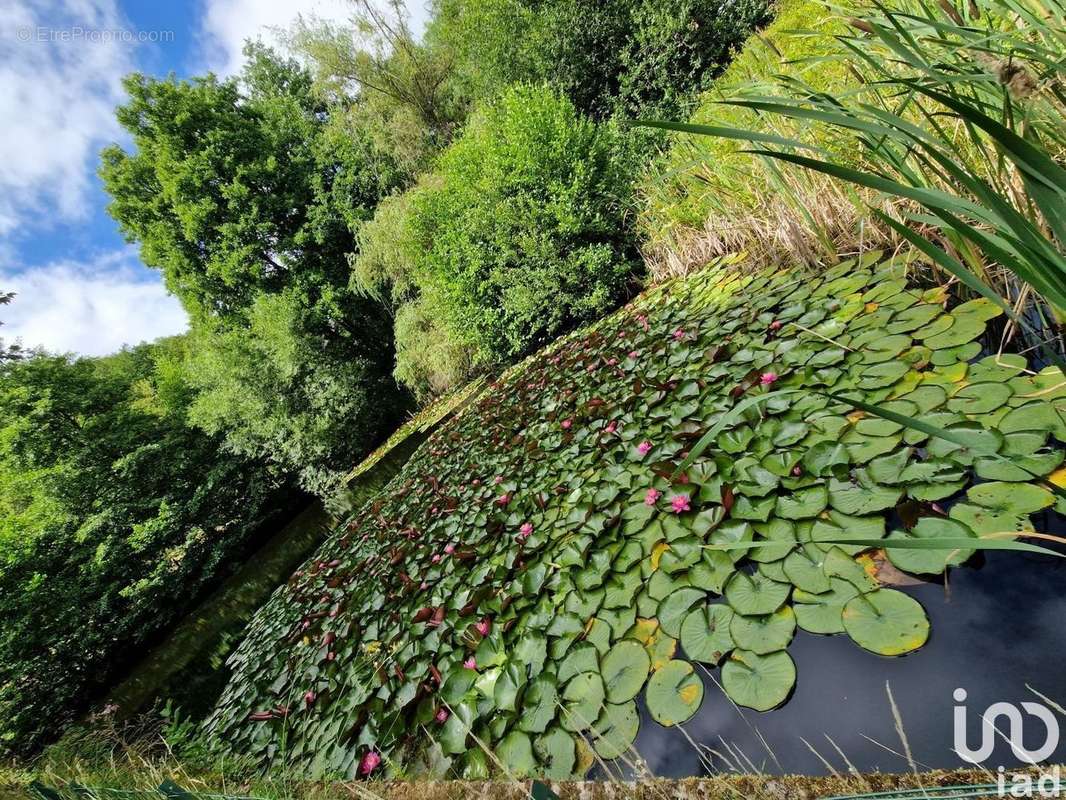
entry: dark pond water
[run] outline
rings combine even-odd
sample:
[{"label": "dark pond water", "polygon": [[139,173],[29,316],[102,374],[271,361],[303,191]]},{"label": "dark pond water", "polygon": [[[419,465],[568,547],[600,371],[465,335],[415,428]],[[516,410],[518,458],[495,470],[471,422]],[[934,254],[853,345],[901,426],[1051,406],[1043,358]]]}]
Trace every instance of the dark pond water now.
[{"label": "dark pond water", "polygon": [[[761,713],[734,707],[706,673],[702,673],[706,691],[701,709],[681,730],[660,728],[642,709],[642,724],[635,746],[654,774],[670,778],[708,773],[694,742],[723,754],[712,759],[715,769],[728,770],[732,765],[764,772],[822,774],[830,771],[804,740],[838,771],[848,770],[842,753],[858,770],[909,771],[885,686],[890,684],[915,762],[929,768],[965,765],[953,751],[954,690],[966,689],[970,747],[979,746],[979,715],[993,702],[1039,701],[1027,685],[1066,707],[1066,559],[993,551],[950,573],[950,588],[936,582],[901,588],[924,604],[931,622],[931,637],[924,648],[904,658],[885,658],[863,651],[846,636],[817,636],[799,631],[789,650],[797,665],[797,686],[790,700],[778,710]],[[1027,747],[1038,749],[1045,741],[1044,725],[1027,715]],[[1020,763],[1001,738],[986,767]],[[1059,716],[1064,734],[1052,761],[1066,762],[1066,719]],[[718,680],[719,669],[709,671]]]}]

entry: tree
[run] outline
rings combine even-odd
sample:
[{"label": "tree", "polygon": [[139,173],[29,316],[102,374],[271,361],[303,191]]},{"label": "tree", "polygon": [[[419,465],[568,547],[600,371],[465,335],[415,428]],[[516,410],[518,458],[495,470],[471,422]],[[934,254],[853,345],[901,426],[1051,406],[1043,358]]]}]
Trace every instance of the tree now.
[{"label": "tree", "polygon": [[682,0],[665,4],[657,0],[613,0],[599,3],[586,0],[438,0],[437,12],[426,35],[427,45],[453,53],[455,82],[472,101],[490,98],[515,82],[546,83],[568,96],[579,110],[600,119],[617,114],[628,116],[675,114],[728,63],[732,49],[768,18],[768,0],[739,0],[726,6],[717,0]]},{"label": "tree", "polygon": [[[0,364],[9,361],[19,360],[24,357],[25,353],[18,342],[9,344],[0,339]],[[16,295],[14,292],[8,292],[0,291],[0,305],[7,305],[11,303]],[[0,321],[0,325],[4,324]]]},{"label": "tree", "polygon": [[262,461],[226,453],[219,440],[187,425],[187,410],[195,394],[182,371],[188,342],[182,337],[143,346],[100,360],[41,354],[0,366],[0,738],[8,747],[26,751],[61,733],[129,665],[227,573],[293,498],[284,479]]},{"label": "tree", "polygon": [[307,57],[313,66],[317,89],[338,110],[358,118],[382,149],[394,155],[412,177],[428,166],[434,155],[448,143],[468,111],[465,99],[456,93],[453,79],[453,55],[449,46],[428,47],[419,43],[412,33],[407,12],[402,0],[388,0],[383,6],[369,0],[352,0],[353,14],[348,25],[300,18],[289,36],[289,45]]},{"label": "tree", "polygon": [[[101,175],[112,200],[109,209],[130,241],[139,242],[144,262],[162,271],[167,284],[189,311],[197,344],[190,378],[200,392],[189,414],[210,432],[225,432],[228,446],[241,453],[270,458],[301,474],[308,489],[330,492],[342,474],[389,431],[409,401],[390,376],[393,359],[391,321],[383,306],[349,289],[348,255],[355,247],[354,232],[402,176],[394,160],[376,148],[370,136],[356,127],[339,136],[322,101],[314,96],[309,72],[261,46],[248,46],[248,62],[240,79],[221,81],[211,75],[188,82],[131,75],[124,83],[131,99],[116,114],[135,142],[133,153],[114,146],[104,151]],[[326,390],[331,400],[318,402]]]}]

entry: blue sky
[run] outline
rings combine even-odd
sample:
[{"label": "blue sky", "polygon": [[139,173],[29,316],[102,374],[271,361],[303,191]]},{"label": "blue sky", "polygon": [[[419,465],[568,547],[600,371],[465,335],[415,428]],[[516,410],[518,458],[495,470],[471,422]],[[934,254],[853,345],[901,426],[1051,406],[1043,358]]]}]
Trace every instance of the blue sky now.
[{"label": "blue sky", "polygon": [[[106,211],[107,199],[95,174],[100,149],[110,143],[128,144],[113,118],[114,105],[122,101],[121,77],[131,71],[186,77],[210,70],[227,76],[239,69],[242,43],[250,37],[276,42],[275,28],[288,26],[299,15],[346,21],[352,8],[346,0],[0,0],[0,217],[0,289],[18,292],[14,303],[0,311],[1,337],[54,351],[96,355],[186,329],[187,320],[177,301],[166,293],[158,274],[140,263],[135,246],[126,244]],[[415,29],[420,30],[426,15],[423,0],[408,0]]]}]

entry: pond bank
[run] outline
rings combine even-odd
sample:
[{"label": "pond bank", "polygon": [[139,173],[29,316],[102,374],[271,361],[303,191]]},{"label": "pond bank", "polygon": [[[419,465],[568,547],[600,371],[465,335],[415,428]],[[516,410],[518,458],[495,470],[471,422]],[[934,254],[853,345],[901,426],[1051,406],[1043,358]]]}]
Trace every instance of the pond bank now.
[{"label": "pond bank", "polygon": [[[846,795],[964,785],[982,785],[996,782],[996,774],[980,769],[957,769],[903,774],[878,773],[813,777],[800,775],[788,775],[770,778],[762,775],[728,774],[705,778],[647,780],[635,783],[597,782],[592,781],[547,783],[561,800],[737,800],[809,800]],[[456,800],[482,797],[486,800],[524,800],[530,797],[529,783],[473,782],[447,782],[425,783],[395,782],[382,784],[338,785],[337,797],[373,797],[382,800]],[[1039,773],[1029,770],[1018,770],[1035,776]]]}]

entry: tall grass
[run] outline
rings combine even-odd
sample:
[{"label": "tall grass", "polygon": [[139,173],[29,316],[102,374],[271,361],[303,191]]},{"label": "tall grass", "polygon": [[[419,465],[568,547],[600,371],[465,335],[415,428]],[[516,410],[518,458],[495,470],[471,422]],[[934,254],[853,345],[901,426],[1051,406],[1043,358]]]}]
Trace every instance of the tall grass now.
[{"label": "tall grass", "polygon": [[[848,31],[835,35],[835,53],[818,61],[842,66],[853,79],[848,86],[827,90],[794,72],[777,76],[770,91],[758,86],[719,101],[725,109],[742,109],[772,121],[747,129],[654,122],[643,124],[751,143],[747,152],[816,187],[828,180],[838,187],[851,187],[869,208],[869,220],[919,250],[940,270],[1006,309],[1014,325],[1042,335],[1054,331],[1066,305],[1066,172],[1060,163],[1066,150],[1066,8],[1061,0],[970,0],[958,9],[950,1],[898,0],[850,17]],[[804,125],[797,136],[766,136],[777,119]],[[853,145],[841,155],[841,135]]]}]

